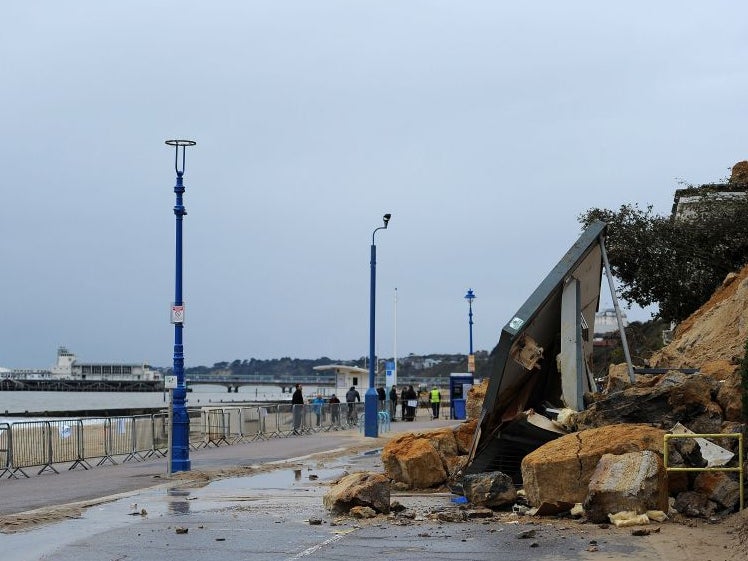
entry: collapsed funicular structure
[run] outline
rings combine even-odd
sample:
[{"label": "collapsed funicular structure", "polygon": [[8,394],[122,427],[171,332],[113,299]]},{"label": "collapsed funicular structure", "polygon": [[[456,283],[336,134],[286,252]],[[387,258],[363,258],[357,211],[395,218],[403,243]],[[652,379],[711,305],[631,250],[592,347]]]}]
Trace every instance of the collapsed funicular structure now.
[{"label": "collapsed funicular structure", "polygon": [[499,342],[490,355],[490,375],[488,387],[465,473],[502,471],[520,483],[520,464],[523,457],[543,444],[564,434],[563,428],[554,421],[563,409],[580,410],[584,408],[584,393],[596,389],[591,367],[595,314],[598,309],[603,269],[607,272],[631,376],[631,366],[609,268],[605,248],[606,223],[596,222],[588,227],[501,331]]}]

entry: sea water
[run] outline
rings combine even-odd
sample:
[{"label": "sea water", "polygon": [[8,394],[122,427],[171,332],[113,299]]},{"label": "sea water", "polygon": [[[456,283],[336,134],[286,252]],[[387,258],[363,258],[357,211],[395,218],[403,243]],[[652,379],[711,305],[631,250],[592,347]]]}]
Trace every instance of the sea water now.
[{"label": "sea water", "polygon": [[[0,391],[0,422],[11,422],[21,417],[25,420],[29,420],[28,415],[32,413],[41,414],[46,411],[81,411],[123,409],[152,409],[167,408],[169,404],[169,392],[80,392],[58,391]],[[187,395],[187,407],[213,406],[223,404],[235,404],[253,402],[290,402],[291,394],[283,391],[277,386],[244,386],[239,388],[239,392],[229,392],[223,386],[195,385]]]}]

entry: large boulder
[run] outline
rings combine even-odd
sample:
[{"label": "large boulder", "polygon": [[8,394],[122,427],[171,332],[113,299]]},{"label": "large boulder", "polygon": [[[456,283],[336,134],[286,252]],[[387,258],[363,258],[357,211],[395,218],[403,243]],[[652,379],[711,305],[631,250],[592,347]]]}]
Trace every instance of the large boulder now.
[{"label": "large boulder", "polygon": [[476,474],[471,474],[467,475],[462,478],[462,485],[465,497],[472,505],[488,507],[498,507],[514,503],[517,498],[517,491],[512,481],[511,477],[501,472],[496,471]]},{"label": "large boulder", "polygon": [[390,480],[382,474],[359,472],[346,475],[334,485],[323,497],[323,505],[334,514],[348,514],[353,507],[368,507],[379,513],[389,514],[390,508]]},{"label": "large boulder", "polygon": [[650,510],[668,511],[668,481],[667,474],[660,456],[650,450],[639,452],[633,452],[620,455],[604,454],[598,463],[590,479],[588,494],[583,504],[588,518],[593,522],[600,523],[608,521],[608,515],[623,511],[632,511],[638,514],[643,514]]},{"label": "large boulder", "polygon": [[412,488],[427,488],[443,484],[447,479],[447,472],[435,444],[443,441],[438,438],[431,440],[422,433],[406,433],[388,442],[385,446],[382,453],[382,460],[387,477],[396,481],[405,483]]},{"label": "large boulder", "polygon": [[613,454],[617,455],[646,450],[662,453],[665,431],[646,425],[623,424],[607,426],[566,435],[547,443],[530,453],[522,460],[521,469],[524,489],[529,503],[533,506],[539,506],[545,503],[582,503],[587,496],[590,479],[601,457],[605,454]]},{"label": "large boulder", "polygon": [[413,488],[428,488],[440,485],[457,475],[464,466],[478,421],[472,420],[460,424],[455,427],[446,427],[430,431],[403,434],[394,438],[385,445],[382,454],[382,459],[387,476],[396,481],[404,483]]}]

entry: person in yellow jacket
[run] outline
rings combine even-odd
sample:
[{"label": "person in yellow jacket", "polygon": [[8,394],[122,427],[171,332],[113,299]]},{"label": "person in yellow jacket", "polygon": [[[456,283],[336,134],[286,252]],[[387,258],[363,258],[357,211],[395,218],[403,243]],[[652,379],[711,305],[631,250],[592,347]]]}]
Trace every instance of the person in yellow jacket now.
[{"label": "person in yellow jacket", "polygon": [[432,419],[438,419],[441,399],[441,395],[439,390],[435,385],[430,393],[430,400],[432,411]]}]

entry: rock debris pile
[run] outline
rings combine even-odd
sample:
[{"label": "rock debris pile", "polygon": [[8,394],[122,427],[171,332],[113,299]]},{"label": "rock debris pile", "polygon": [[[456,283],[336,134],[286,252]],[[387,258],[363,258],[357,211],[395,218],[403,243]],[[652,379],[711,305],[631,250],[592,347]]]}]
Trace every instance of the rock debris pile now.
[{"label": "rock debris pile", "polygon": [[[606,388],[599,393],[585,395],[585,411],[567,412],[557,420],[566,433],[525,455],[521,463],[521,484],[500,472],[464,475],[487,384],[474,387],[467,399],[467,421],[456,427],[398,436],[387,444],[381,454],[385,472],[380,478],[360,480],[358,491],[342,480],[345,490],[333,488],[324,504],[338,514],[353,506],[366,507],[401,521],[413,516],[396,501],[389,505],[389,492],[422,489],[454,492],[463,504],[449,512],[431,513],[443,520],[461,521],[473,517],[493,516],[493,512],[571,516],[594,522],[626,526],[693,517],[715,521],[738,511],[740,492],[737,469],[739,463],[738,434],[746,440],[748,430],[742,416],[740,368],[748,338],[748,267],[729,275],[710,300],[676,328],[672,341],[652,357],[649,366],[667,370],[659,375],[638,375],[632,384],[625,364],[611,366]],[[744,542],[746,534],[746,517],[740,512],[741,525],[736,533]],[[732,470],[674,471],[666,468],[728,468]],[[378,501],[351,500],[350,495],[379,497]],[[705,439],[684,435],[691,433],[727,436]],[[366,486],[382,486],[376,492]],[[348,498],[336,500],[335,493]]]}]

